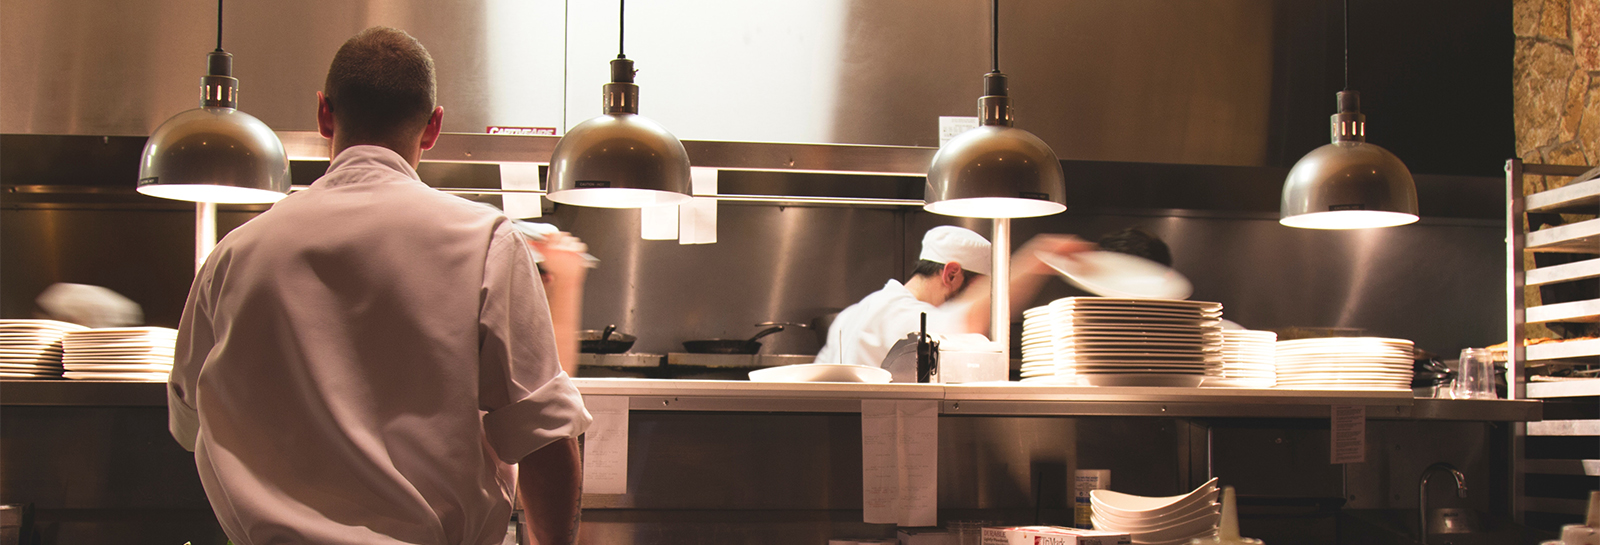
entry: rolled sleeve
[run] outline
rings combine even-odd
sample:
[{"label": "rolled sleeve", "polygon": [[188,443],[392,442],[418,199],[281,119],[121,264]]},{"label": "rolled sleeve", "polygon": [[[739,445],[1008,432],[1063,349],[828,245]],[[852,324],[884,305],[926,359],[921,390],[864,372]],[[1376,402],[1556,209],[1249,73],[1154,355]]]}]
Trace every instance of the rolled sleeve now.
[{"label": "rolled sleeve", "polygon": [[486,435],[497,456],[504,462],[514,464],[536,450],[563,438],[580,436],[593,419],[584,406],[579,392],[566,374],[563,372],[524,398],[486,414],[483,421]]},{"label": "rolled sleeve", "polygon": [[167,403],[169,411],[169,432],[182,447],[191,452],[195,450],[200,426],[197,408],[196,389],[200,372],[215,342],[206,295],[212,277],[209,273],[212,269],[209,263],[194,280],[180,320],[175,346],[173,368],[169,375],[167,390]]},{"label": "rolled sleeve", "polygon": [[483,418],[484,433],[499,460],[515,464],[528,454],[563,437],[577,437],[585,431],[592,419],[584,407],[581,396],[569,378],[560,368],[547,299],[534,269],[532,257],[522,237],[506,221],[497,229],[486,262],[480,314],[479,409],[486,412]]}]

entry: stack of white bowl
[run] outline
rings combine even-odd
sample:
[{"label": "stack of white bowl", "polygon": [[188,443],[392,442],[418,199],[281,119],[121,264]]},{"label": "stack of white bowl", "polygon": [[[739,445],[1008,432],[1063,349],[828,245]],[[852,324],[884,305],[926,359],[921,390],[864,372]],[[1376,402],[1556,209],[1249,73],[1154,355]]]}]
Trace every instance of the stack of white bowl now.
[{"label": "stack of white bowl", "polygon": [[1216,478],[1187,494],[1168,497],[1153,497],[1137,496],[1105,490],[1091,490],[1091,516],[1095,529],[1130,534],[1133,543],[1144,545],[1185,545],[1193,538],[1214,536],[1221,516]]},{"label": "stack of white bowl", "polygon": [[1272,388],[1276,383],[1275,351],[1277,334],[1270,331],[1240,330],[1222,330],[1222,363],[1220,376],[1207,378],[1204,385],[1209,386],[1255,388]]}]

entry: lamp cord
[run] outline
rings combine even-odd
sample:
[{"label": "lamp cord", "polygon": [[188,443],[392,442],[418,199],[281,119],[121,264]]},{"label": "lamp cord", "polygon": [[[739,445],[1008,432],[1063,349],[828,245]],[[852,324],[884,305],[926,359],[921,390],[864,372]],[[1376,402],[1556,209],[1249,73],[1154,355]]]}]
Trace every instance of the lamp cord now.
[{"label": "lamp cord", "polygon": [[1349,37],[1349,0],[1343,0],[1344,17],[1343,26],[1344,76],[1344,91],[1350,90],[1349,83],[1349,46],[1350,42]]},{"label": "lamp cord", "polygon": [[222,44],[223,16],[222,17],[223,0],[218,0],[217,18],[217,40],[216,51],[223,51]]},{"label": "lamp cord", "polygon": [[998,36],[999,32],[999,0],[993,0],[991,17],[992,21],[992,73],[999,73],[999,55],[998,50],[999,40]]},{"label": "lamp cord", "polygon": [[624,50],[624,38],[625,34],[624,30],[625,26],[625,0],[619,0],[619,50],[618,59],[625,59]]}]

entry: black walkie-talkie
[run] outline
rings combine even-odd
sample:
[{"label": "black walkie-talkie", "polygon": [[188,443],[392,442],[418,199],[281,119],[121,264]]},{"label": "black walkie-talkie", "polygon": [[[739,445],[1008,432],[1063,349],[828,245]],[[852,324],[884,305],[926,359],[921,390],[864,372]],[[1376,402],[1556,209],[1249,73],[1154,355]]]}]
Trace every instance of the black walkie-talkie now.
[{"label": "black walkie-talkie", "polygon": [[938,374],[938,343],[930,340],[927,330],[927,313],[920,313],[920,328],[917,347],[917,382],[922,383],[931,382],[932,377]]}]

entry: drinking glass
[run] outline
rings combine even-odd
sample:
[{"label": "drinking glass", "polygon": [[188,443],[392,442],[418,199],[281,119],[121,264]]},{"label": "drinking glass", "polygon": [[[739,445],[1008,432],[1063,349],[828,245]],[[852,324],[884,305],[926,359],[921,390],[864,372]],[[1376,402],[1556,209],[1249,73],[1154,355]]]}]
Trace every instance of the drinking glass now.
[{"label": "drinking glass", "polygon": [[1467,348],[1462,350],[1456,369],[1456,377],[1451,390],[1453,399],[1497,399],[1494,374],[1495,368],[1491,351],[1484,349]]}]

